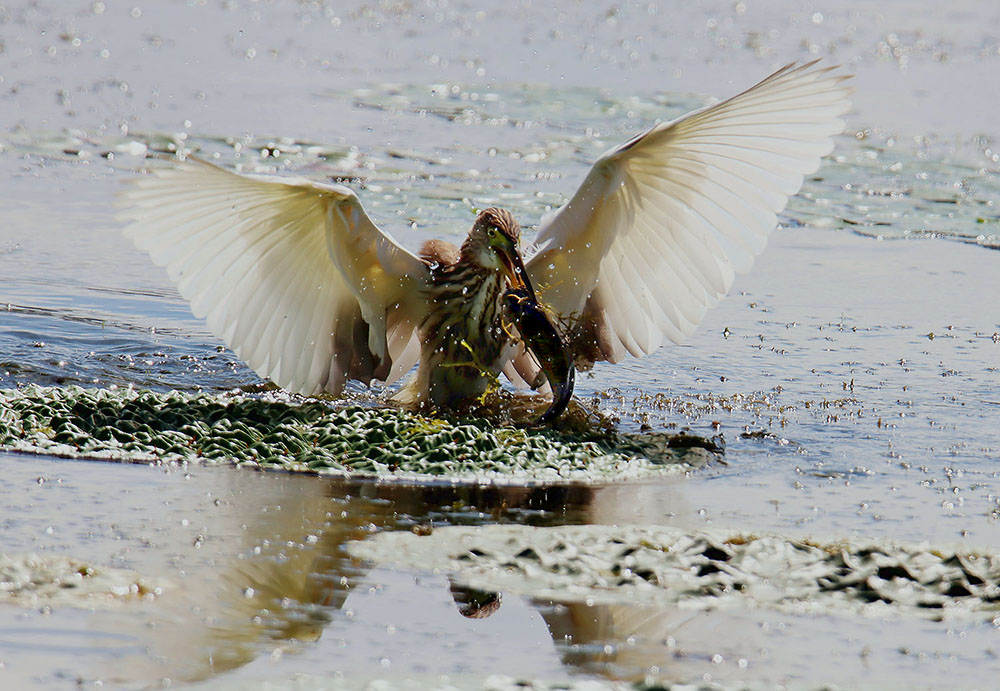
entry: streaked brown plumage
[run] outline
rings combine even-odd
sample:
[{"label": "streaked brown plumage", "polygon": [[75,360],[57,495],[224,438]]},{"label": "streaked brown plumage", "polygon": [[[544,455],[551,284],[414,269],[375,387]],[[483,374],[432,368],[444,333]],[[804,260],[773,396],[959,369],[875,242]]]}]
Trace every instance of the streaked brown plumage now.
[{"label": "streaked brown plumage", "polygon": [[459,409],[483,394],[500,373],[503,363],[501,357],[510,339],[503,323],[504,310],[501,295],[512,285],[523,285],[530,292],[520,253],[520,226],[508,211],[497,208],[488,208],[479,214],[469,234],[460,248],[440,240],[426,242],[420,254],[430,267],[431,278],[424,290],[427,304],[427,312],[418,330],[421,347],[420,365],[415,382],[418,391],[426,393],[426,400],[416,400],[440,408]]}]

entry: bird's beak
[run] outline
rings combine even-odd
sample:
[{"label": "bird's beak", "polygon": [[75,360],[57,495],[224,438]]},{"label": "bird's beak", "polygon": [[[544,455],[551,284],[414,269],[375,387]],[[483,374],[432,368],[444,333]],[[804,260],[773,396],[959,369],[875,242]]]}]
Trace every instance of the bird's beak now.
[{"label": "bird's beak", "polygon": [[537,303],[537,298],[529,278],[519,251],[515,247],[509,252],[504,251],[499,253],[506,274],[513,288],[522,288],[527,291],[533,302]]}]

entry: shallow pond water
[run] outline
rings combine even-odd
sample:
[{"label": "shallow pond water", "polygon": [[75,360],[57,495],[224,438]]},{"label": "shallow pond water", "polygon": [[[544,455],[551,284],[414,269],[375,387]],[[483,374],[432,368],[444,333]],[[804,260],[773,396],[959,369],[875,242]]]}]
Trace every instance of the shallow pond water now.
[{"label": "shallow pond water", "polygon": [[[451,525],[636,525],[785,536],[788,540],[908,542],[939,550],[1000,552],[1000,270],[1000,174],[996,93],[985,88],[1000,67],[997,8],[958,2],[938,14],[913,11],[912,3],[847,3],[819,10],[790,3],[572,4],[551,8],[522,3],[494,9],[463,2],[380,3],[355,7],[277,1],[212,3],[22,3],[0,9],[0,384],[222,392],[260,382],[191,315],[161,271],[122,239],[111,206],[120,182],[146,164],[146,153],[191,150],[231,167],[339,180],[355,188],[373,217],[410,248],[430,237],[461,238],[478,208],[502,203],[528,227],[572,191],[596,155],[641,128],[745,87],[784,62],[821,56],[857,73],[855,107],[835,151],[790,204],[765,253],[705,321],[690,343],[578,377],[577,396],[602,408],[623,431],[691,431],[727,439],[726,461],[676,477],[634,482],[518,486],[486,482],[403,484],[176,465],[130,465],[50,459],[1,451],[0,553],[74,559],[96,570],[134,574],[161,589],[132,599],[0,605],[0,685],[143,687],[186,681],[208,685],[363,688],[373,679],[465,688],[503,687],[504,679],[793,685],[988,687],[994,682],[999,623],[989,617],[952,620],[738,606],[710,608],[544,599],[516,588],[497,603],[446,573],[351,558],[346,543],[388,530],[425,532]],[[354,390],[348,401],[370,407],[380,395]]]}]

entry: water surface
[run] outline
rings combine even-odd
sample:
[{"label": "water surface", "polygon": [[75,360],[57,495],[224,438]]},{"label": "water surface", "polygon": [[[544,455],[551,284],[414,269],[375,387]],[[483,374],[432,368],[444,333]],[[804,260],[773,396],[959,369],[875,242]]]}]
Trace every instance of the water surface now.
[{"label": "water surface", "polygon": [[391,486],[217,469],[136,467],[0,455],[4,473],[1,551],[64,554],[165,579],[163,597],[115,608],[0,608],[0,678],[46,688],[81,682],[143,687],[162,679],[248,684],[305,672],[318,677],[464,679],[473,687],[494,672],[527,678],[706,680],[929,686],[989,686],[997,643],[992,621],[872,620],[843,616],[798,616],[766,610],[662,611],[628,606],[588,607],[508,595],[491,617],[470,620],[458,611],[474,597],[444,575],[382,568],[348,559],[342,545],[376,531],[431,525],[515,522],[536,525],[634,523],[769,532],[797,537],[898,539],[1000,551],[1000,315],[996,310],[1000,188],[994,90],[987,89],[999,61],[996,9],[958,2],[939,14],[900,2],[823,9],[724,3],[665,8],[650,3],[482,8],[472,3],[386,3],[344,11],[330,3],[39,3],[0,10],[0,215],[0,387],[38,384],[222,391],[259,382],[189,311],[161,271],[123,241],[111,205],[120,181],[145,165],[144,154],[184,149],[246,171],[290,173],[351,185],[376,221],[413,249],[428,237],[462,238],[478,209],[495,203],[510,208],[530,232],[543,212],[563,202],[602,151],[643,128],[745,87],[787,61],[820,56],[858,73],[856,107],[834,153],[788,206],[767,250],[688,343],[578,378],[578,396],[597,400],[623,427],[725,434],[728,463],[673,480],[583,487]]}]

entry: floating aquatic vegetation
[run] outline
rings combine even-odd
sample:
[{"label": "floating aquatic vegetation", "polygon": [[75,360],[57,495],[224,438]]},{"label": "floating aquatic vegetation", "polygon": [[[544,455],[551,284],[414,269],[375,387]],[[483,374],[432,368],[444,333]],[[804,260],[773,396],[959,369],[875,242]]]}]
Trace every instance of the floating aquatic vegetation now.
[{"label": "floating aquatic vegetation", "polygon": [[905,142],[871,136],[869,131],[856,132],[855,143],[844,138],[837,156],[827,160],[819,173],[804,186],[802,194],[793,198],[783,214],[786,224],[836,228],[884,240],[903,239],[942,238],[996,248],[998,237],[995,229],[983,221],[996,215],[995,200],[1000,184],[995,146],[989,138],[977,138],[962,144],[925,138]]},{"label": "floating aquatic vegetation", "polygon": [[720,448],[707,439],[703,448],[672,444],[669,435],[627,436],[606,429],[583,431],[529,430],[491,420],[464,417],[461,421],[435,418],[399,410],[353,406],[339,409],[326,402],[274,396],[217,395],[31,386],[18,390],[0,390],[0,446],[19,451],[72,457],[141,462],[208,462],[336,475],[491,480],[607,481],[682,472],[709,461]]},{"label": "floating aquatic vegetation", "polygon": [[771,607],[799,614],[834,614],[851,612],[872,616],[906,615],[937,619],[953,616],[996,617],[1000,612],[1000,554],[979,554],[871,541],[818,542],[780,537],[681,531],[670,527],[576,526],[549,528],[492,525],[478,528],[444,527],[422,536],[407,532],[387,532],[348,546],[353,556],[418,569],[454,571],[456,580],[470,587],[490,591],[512,591],[562,602],[663,605],[702,609],[730,606]]},{"label": "floating aquatic vegetation", "polygon": [[[277,134],[221,137],[186,128],[181,131],[39,131],[18,127],[0,134],[0,149],[50,160],[90,162],[102,158],[129,169],[147,157],[191,153],[251,173],[293,173],[342,181],[365,195],[373,213],[384,219],[397,216],[416,226],[439,226],[440,216],[422,209],[422,202],[449,202],[459,209],[471,200],[483,207],[496,203],[512,210],[526,228],[544,213],[562,204],[588,165],[609,147],[649,126],[705,104],[703,96],[658,93],[624,97],[598,88],[514,84],[483,89],[474,83],[384,84],[368,88],[326,92],[325,99],[413,118],[432,118],[468,128],[505,128],[504,144],[484,149],[471,135],[433,140],[431,144],[404,151],[394,144],[366,144],[361,151],[343,142],[326,143]],[[1000,189],[1000,155],[996,141],[983,135],[959,142],[937,136],[903,139],[866,128],[839,137],[836,156],[828,157],[820,171],[806,180],[802,193],[792,198],[780,218],[785,225],[823,227],[883,239],[941,238],[996,249],[1000,244],[995,200]],[[529,195],[512,192],[523,188],[525,176],[536,184]],[[516,160],[508,166],[494,166],[483,158]]]},{"label": "floating aquatic vegetation", "polygon": [[154,598],[161,593],[161,587],[131,571],[116,568],[97,566],[75,558],[59,555],[21,554],[16,555],[0,554],[0,601],[30,607],[65,606],[90,608],[101,605],[113,605],[124,601]]}]

